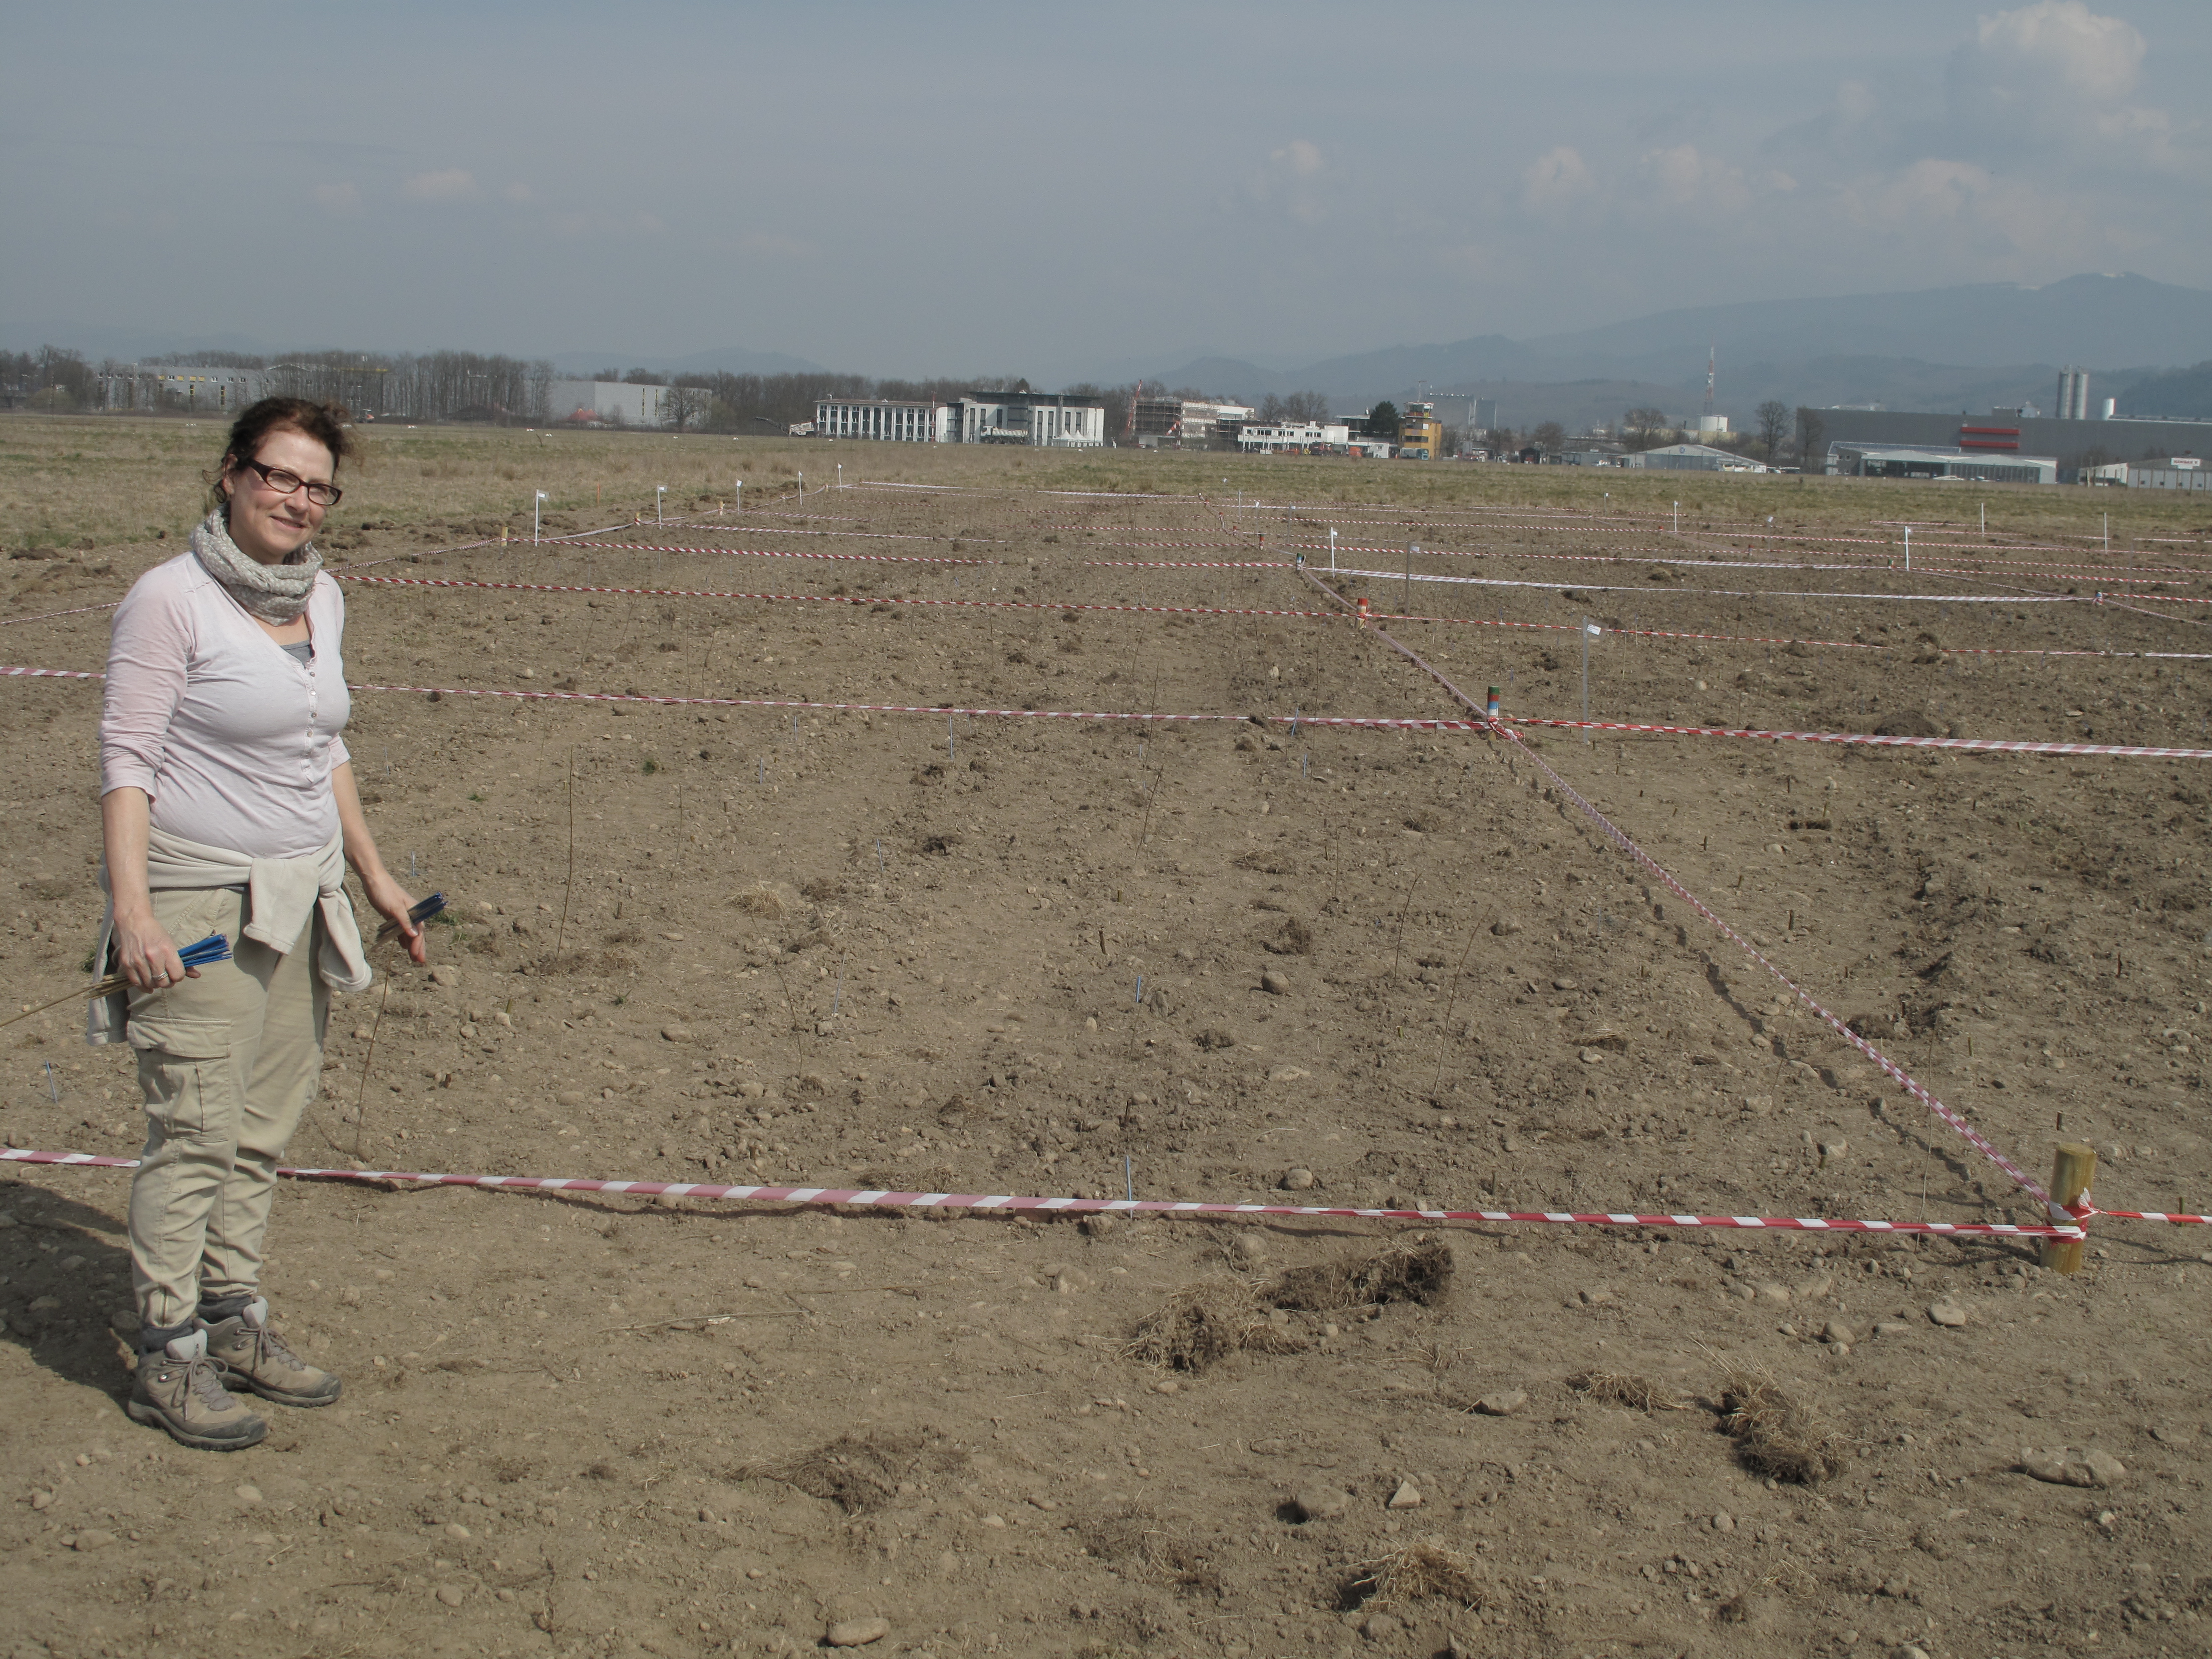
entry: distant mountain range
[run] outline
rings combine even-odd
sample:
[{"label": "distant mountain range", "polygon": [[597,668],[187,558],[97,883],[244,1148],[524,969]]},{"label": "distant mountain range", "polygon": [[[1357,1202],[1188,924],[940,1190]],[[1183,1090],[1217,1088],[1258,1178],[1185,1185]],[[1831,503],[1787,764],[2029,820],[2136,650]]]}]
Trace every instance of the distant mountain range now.
[{"label": "distant mountain range", "polygon": [[[2192,413],[2203,397],[2160,368],[2212,359],[2212,294],[2130,276],[2082,275],[2039,288],[1979,284],[1899,293],[1747,302],[1678,309],[1594,328],[1518,340],[1494,333],[1441,344],[1396,346],[1273,372],[1241,359],[1207,356],[1146,380],[1152,384],[1194,387],[1255,401],[1270,392],[1320,390],[1340,411],[1362,410],[1381,398],[1403,401],[1417,388],[1497,398],[1502,422],[1613,420],[1630,404],[1647,404],[1680,416],[1701,410],[1708,350],[1717,358],[1716,409],[1745,425],[1760,401],[1979,411],[1996,404],[2051,404],[2060,364],[2090,368],[2092,404],[2115,395],[2126,413]],[[2147,408],[2130,394],[2138,385],[2192,404],[2191,409]]]}]

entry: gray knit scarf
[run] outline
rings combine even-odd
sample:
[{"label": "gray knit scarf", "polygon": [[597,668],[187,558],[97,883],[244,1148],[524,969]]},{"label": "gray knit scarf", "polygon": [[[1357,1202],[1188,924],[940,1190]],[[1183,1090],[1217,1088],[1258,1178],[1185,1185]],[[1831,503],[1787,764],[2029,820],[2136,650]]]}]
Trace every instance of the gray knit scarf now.
[{"label": "gray knit scarf", "polygon": [[218,507],[192,532],[190,547],[200,563],[247,612],[271,623],[284,624],[297,619],[305,609],[323,565],[321,556],[310,541],[278,565],[262,564],[239,548],[228,532],[226,511]]}]

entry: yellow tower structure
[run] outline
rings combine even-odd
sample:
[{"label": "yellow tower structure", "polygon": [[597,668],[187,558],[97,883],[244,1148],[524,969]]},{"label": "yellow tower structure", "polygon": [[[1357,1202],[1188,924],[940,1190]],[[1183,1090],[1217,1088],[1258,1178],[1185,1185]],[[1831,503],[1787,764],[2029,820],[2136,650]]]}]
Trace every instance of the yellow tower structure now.
[{"label": "yellow tower structure", "polygon": [[1442,424],[1437,418],[1432,403],[1410,403],[1401,415],[1398,434],[1399,459],[1432,459],[1443,457],[1443,434]]}]

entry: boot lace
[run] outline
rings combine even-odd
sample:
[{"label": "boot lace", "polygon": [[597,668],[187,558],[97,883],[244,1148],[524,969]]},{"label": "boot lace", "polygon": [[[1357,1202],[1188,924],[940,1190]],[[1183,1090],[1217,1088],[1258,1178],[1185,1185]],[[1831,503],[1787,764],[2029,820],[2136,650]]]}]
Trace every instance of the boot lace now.
[{"label": "boot lace", "polygon": [[254,1360],[258,1364],[271,1362],[279,1366],[296,1370],[309,1369],[270,1328],[265,1325],[252,1328]]},{"label": "boot lace", "polygon": [[198,1397],[201,1404],[211,1412],[219,1413],[230,1408],[234,1401],[223,1384],[224,1368],[212,1358],[202,1353],[184,1363],[186,1391]]}]

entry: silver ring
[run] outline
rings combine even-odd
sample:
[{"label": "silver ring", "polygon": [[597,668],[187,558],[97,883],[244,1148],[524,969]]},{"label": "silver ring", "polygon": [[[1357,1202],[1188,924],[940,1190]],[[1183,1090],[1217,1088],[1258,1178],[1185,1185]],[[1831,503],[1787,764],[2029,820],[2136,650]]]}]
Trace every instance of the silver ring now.
[{"label": "silver ring", "polygon": [[164,972],[155,975],[155,982],[165,983],[168,981],[169,976]]}]

